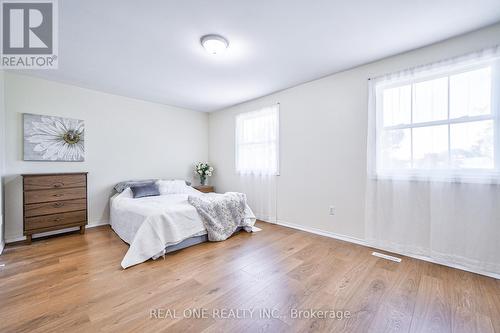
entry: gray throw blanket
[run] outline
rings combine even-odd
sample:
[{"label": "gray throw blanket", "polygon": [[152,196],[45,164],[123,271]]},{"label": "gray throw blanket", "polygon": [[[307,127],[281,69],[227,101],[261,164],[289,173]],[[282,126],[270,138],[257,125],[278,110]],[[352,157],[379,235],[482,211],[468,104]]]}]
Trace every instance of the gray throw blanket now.
[{"label": "gray throw blanket", "polygon": [[199,196],[188,196],[188,202],[195,207],[200,215],[207,230],[209,241],[221,241],[226,239],[234,233],[238,227],[251,227],[251,223],[245,220],[246,196],[245,194],[233,192],[228,192],[224,194],[219,194],[211,193]]}]

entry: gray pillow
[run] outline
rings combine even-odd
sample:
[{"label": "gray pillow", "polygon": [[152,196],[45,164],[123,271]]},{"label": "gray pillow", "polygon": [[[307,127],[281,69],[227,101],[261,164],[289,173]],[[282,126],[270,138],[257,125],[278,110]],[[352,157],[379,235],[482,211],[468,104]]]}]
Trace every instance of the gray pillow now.
[{"label": "gray pillow", "polygon": [[135,185],[130,187],[132,191],[134,199],[135,198],[139,198],[153,196],[158,196],[160,195],[159,186],[155,183],[150,183],[152,184],[140,185]]},{"label": "gray pillow", "polygon": [[137,185],[144,185],[153,184],[158,180],[154,179],[147,179],[145,180],[130,180],[121,182],[115,185],[114,189],[119,193],[123,192],[126,188]]}]

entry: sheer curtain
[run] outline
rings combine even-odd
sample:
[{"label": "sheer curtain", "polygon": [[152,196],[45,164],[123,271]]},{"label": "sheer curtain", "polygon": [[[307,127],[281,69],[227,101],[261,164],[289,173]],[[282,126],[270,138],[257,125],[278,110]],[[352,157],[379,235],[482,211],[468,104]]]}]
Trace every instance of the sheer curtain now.
[{"label": "sheer curtain", "polygon": [[367,151],[368,170],[366,197],[365,231],[367,241],[374,246],[403,254],[425,256],[449,265],[457,265],[493,276],[500,276],[500,123],[499,119],[500,103],[500,47],[495,47],[461,57],[369,80],[369,115]]},{"label": "sheer curtain", "polygon": [[277,204],[276,177],[279,173],[279,104],[254,111],[237,115],[236,120],[236,159],[235,163],[236,167],[236,171],[239,177],[242,190],[247,196],[248,203],[253,210],[258,219],[269,222],[276,223],[277,219]]}]

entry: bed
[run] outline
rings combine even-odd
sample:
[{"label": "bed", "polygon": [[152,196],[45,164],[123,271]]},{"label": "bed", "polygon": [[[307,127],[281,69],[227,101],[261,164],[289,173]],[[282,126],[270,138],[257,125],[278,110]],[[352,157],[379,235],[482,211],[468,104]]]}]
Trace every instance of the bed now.
[{"label": "bed", "polygon": [[[160,196],[153,196],[141,198],[133,198],[131,188],[126,188],[120,193],[115,194],[110,200],[110,223],[112,228],[121,239],[130,245],[129,249],[120,264],[124,269],[143,262],[151,258],[155,259],[167,253],[207,241],[207,231],[201,218],[196,209],[188,201],[188,196],[201,196],[206,195],[180,181],[165,181],[160,186]],[[243,228],[248,232],[253,231],[248,225],[254,226],[255,217],[251,209],[246,204],[244,216],[246,226]],[[238,228],[235,232],[242,229]]]}]

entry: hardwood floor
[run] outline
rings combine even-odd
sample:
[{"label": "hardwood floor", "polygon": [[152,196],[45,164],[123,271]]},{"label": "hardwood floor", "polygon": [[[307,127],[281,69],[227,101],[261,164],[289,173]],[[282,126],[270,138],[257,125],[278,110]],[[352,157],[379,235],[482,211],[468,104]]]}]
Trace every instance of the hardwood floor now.
[{"label": "hardwood floor", "polygon": [[[248,331],[293,332],[500,332],[500,281],[486,277],[405,257],[400,264],[371,256],[372,249],[261,222],[262,231],[254,234],[240,233],[224,242],[202,244],[167,255],[166,259],[152,260],[123,271],[119,265],[128,247],[108,227],[90,228],[85,235],[73,234],[34,242],[29,246],[8,246],[0,260],[6,266],[0,268],[0,332],[244,332]],[[327,311],[336,310],[337,319],[303,318],[311,315],[310,309]],[[290,309],[303,310],[301,319],[290,318]],[[228,317],[238,309],[240,318],[221,319],[225,313]],[[269,311],[266,318],[261,311]]]}]

